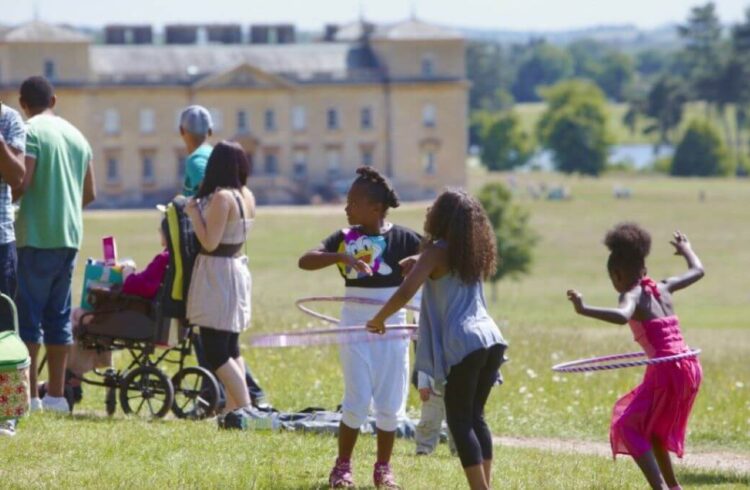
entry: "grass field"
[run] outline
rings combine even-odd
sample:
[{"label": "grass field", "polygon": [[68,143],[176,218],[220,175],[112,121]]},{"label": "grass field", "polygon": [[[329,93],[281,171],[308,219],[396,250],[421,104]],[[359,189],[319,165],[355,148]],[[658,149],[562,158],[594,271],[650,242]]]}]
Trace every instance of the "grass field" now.
[{"label": "grass field", "polygon": [[[546,174],[515,175],[518,200],[531,210],[532,225],[540,237],[531,274],[519,281],[499,283],[497,302],[490,304],[493,315],[504,323],[511,361],[503,368],[506,383],[492,394],[487,409],[488,419],[496,435],[570,438],[606,442],[610,409],[616,398],[637,384],[643,371],[635,369],[585,375],[553,375],[551,364],[584,356],[637,350],[628,329],[579,318],[565,298],[565,290],[574,286],[593,304],[614,304],[616,297],[605,272],[606,249],[600,243],[607,228],[622,219],[637,219],[652,232],[654,244],[648,270],[656,279],[685,270],[683,259],[673,256],[668,241],[674,228],[687,233],[708,272],[703,280],[675,297],[687,342],[703,349],[704,383],[691,420],[688,452],[718,450],[742,453],[750,459],[750,329],[747,324],[750,227],[746,225],[750,203],[750,182],[731,180],[677,180],[664,178],[610,177],[599,180]],[[117,415],[109,420],[103,413],[103,393],[88,387],[78,416],[65,419],[41,413],[23,421],[15,438],[1,441],[0,452],[0,487],[133,488],[164,486],[199,488],[317,488],[323,485],[336,448],[334,438],[287,434],[217,432],[214,424],[168,420],[149,423]],[[310,320],[291,307],[295,298],[315,294],[338,294],[342,281],[332,269],[309,274],[296,269],[296,258],[344,222],[340,207],[260,209],[248,248],[253,276],[253,328],[244,336],[310,326]],[[644,488],[635,465],[624,457],[614,463],[606,458],[499,447],[495,461],[498,488]],[[245,349],[244,354],[279,409],[295,410],[314,405],[334,408],[340,401],[342,386],[335,347],[279,349]],[[142,266],[157,252],[157,211],[86,213],[86,240],[80,257],[100,256],[99,237],[115,234],[121,256],[131,256]],[[414,458],[412,442],[396,443],[395,470],[405,488],[463,488],[464,480],[458,464],[443,446],[435,457]],[[678,474],[687,487],[743,488],[750,484],[750,475],[682,468]],[[528,184],[568,185],[574,198],[561,202],[533,200],[524,193]],[[356,450],[357,481],[369,485],[375,442],[365,437]],[[393,221],[420,229],[426,204],[410,204],[393,213]],[[508,180],[508,175],[487,175],[477,170],[471,177],[473,190],[488,180]],[[619,184],[634,191],[631,200],[614,200],[611,189]],[[418,413],[417,396],[413,392],[408,405],[412,416]],[[84,260],[80,260],[75,278],[77,293]]]}]

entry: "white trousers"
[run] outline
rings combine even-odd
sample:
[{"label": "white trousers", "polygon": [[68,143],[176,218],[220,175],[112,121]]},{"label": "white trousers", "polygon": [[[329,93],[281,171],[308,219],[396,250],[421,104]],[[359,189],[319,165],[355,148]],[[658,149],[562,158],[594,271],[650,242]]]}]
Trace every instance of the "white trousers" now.
[{"label": "white trousers", "polygon": [[[348,427],[357,428],[364,424],[372,407],[378,429],[385,431],[395,431],[400,420],[404,418],[409,384],[409,339],[399,338],[384,341],[382,336],[371,334],[363,342],[345,343],[340,346],[340,358],[344,379],[344,396],[342,404],[342,420]],[[345,303],[342,309],[341,326],[363,326],[379,310],[379,306]],[[346,295],[386,301],[395,292],[396,288],[346,288]],[[407,318],[403,309],[387,320],[386,324],[403,324]]]}]

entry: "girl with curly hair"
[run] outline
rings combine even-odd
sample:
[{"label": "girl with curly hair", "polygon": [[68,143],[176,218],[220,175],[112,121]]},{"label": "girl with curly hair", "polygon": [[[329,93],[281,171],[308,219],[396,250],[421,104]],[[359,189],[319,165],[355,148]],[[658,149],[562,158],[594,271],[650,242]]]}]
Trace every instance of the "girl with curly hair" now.
[{"label": "girl with curly hair", "polygon": [[[656,282],[647,275],[645,260],[650,251],[651,238],[648,232],[635,223],[626,222],[617,225],[607,233],[604,242],[610,251],[607,266],[613,286],[620,295],[618,308],[602,308],[584,304],[582,295],[573,289],[566,293],[578,314],[616,324],[629,323],[635,339],[651,359],[683,353],[689,350],[683,338],[672,300],[672,293],[687,287],[703,277],[704,271],[700,260],[693,250],[686,236],[678,231],[674,233],[671,244],[675,249],[675,254],[685,257],[689,269],[685,274]],[[687,422],[702,379],[702,368],[696,356],[677,361],[648,365],[642,383],[617,401],[614,407],[610,429],[610,439],[613,455],[626,454],[632,456],[653,489],[681,489],[675,477],[669,455],[670,451],[683,456]]]},{"label": "girl with curly hair", "polygon": [[485,211],[477,200],[461,190],[445,190],[428,211],[424,227],[425,236],[419,257],[411,257],[401,264],[409,271],[401,286],[367,324],[368,331],[383,334],[387,317],[406,304],[423,285],[415,370],[423,372],[434,379],[436,384],[443,385],[447,422],[469,484],[472,489],[487,489],[491,487],[492,435],[484,419],[484,408],[491,389],[497,379],[507,345],[496,324],[488,314],[481,282],[491,277],[497,266],[497,252],[494,234]]}]

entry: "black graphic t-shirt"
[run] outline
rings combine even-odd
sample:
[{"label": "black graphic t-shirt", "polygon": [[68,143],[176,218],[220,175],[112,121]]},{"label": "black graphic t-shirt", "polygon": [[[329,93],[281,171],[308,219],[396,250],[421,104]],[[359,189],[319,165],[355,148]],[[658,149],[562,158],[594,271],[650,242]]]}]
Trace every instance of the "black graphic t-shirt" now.
[{"label": "black graphic t-shirt", "polygon": [[418,253],[421,239],[420,235],[410,229],[393,224],[389,230],[382,234],[374,235],[367,235],[357,226],[336,231],[323,241],[323,246],[326,251],[332,253],[345,253],[353,256],[368,264],[373,272],[372,277],[362,273],[344,263],[337,264],[340,274],[344,279],[347,287],[379,288],[388,287],[398,287],[403,281],[402,271],[398,261]]}]

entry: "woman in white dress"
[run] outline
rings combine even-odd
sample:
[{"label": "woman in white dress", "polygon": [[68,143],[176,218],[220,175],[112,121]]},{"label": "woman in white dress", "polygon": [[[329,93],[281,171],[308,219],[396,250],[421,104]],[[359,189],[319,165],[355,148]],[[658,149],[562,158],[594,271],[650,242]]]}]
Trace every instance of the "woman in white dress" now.
[{"label": "woman in white dress", "polygon": [[239,334],[249,325],[251,314],[251,278],[244,249],[246,239],[255,215],[255,201],[253,195],[241,182],[240,176],[249,166],[244,150],[238,143],[223,141],[215,146],[208,160],[204,179],[198,192],[186,207],[186,212],[192,221],[201,249],[196,259],[188,293],[187,316],[190,323],[200,327],[200,334],[208,363],[226,388],[226,401],[225,414],[233,413],[233,418],[220,419],[220,426],[231,428],[245,428],[243,410],[251,404],[245,381],[245,365],[239,349]]}]

